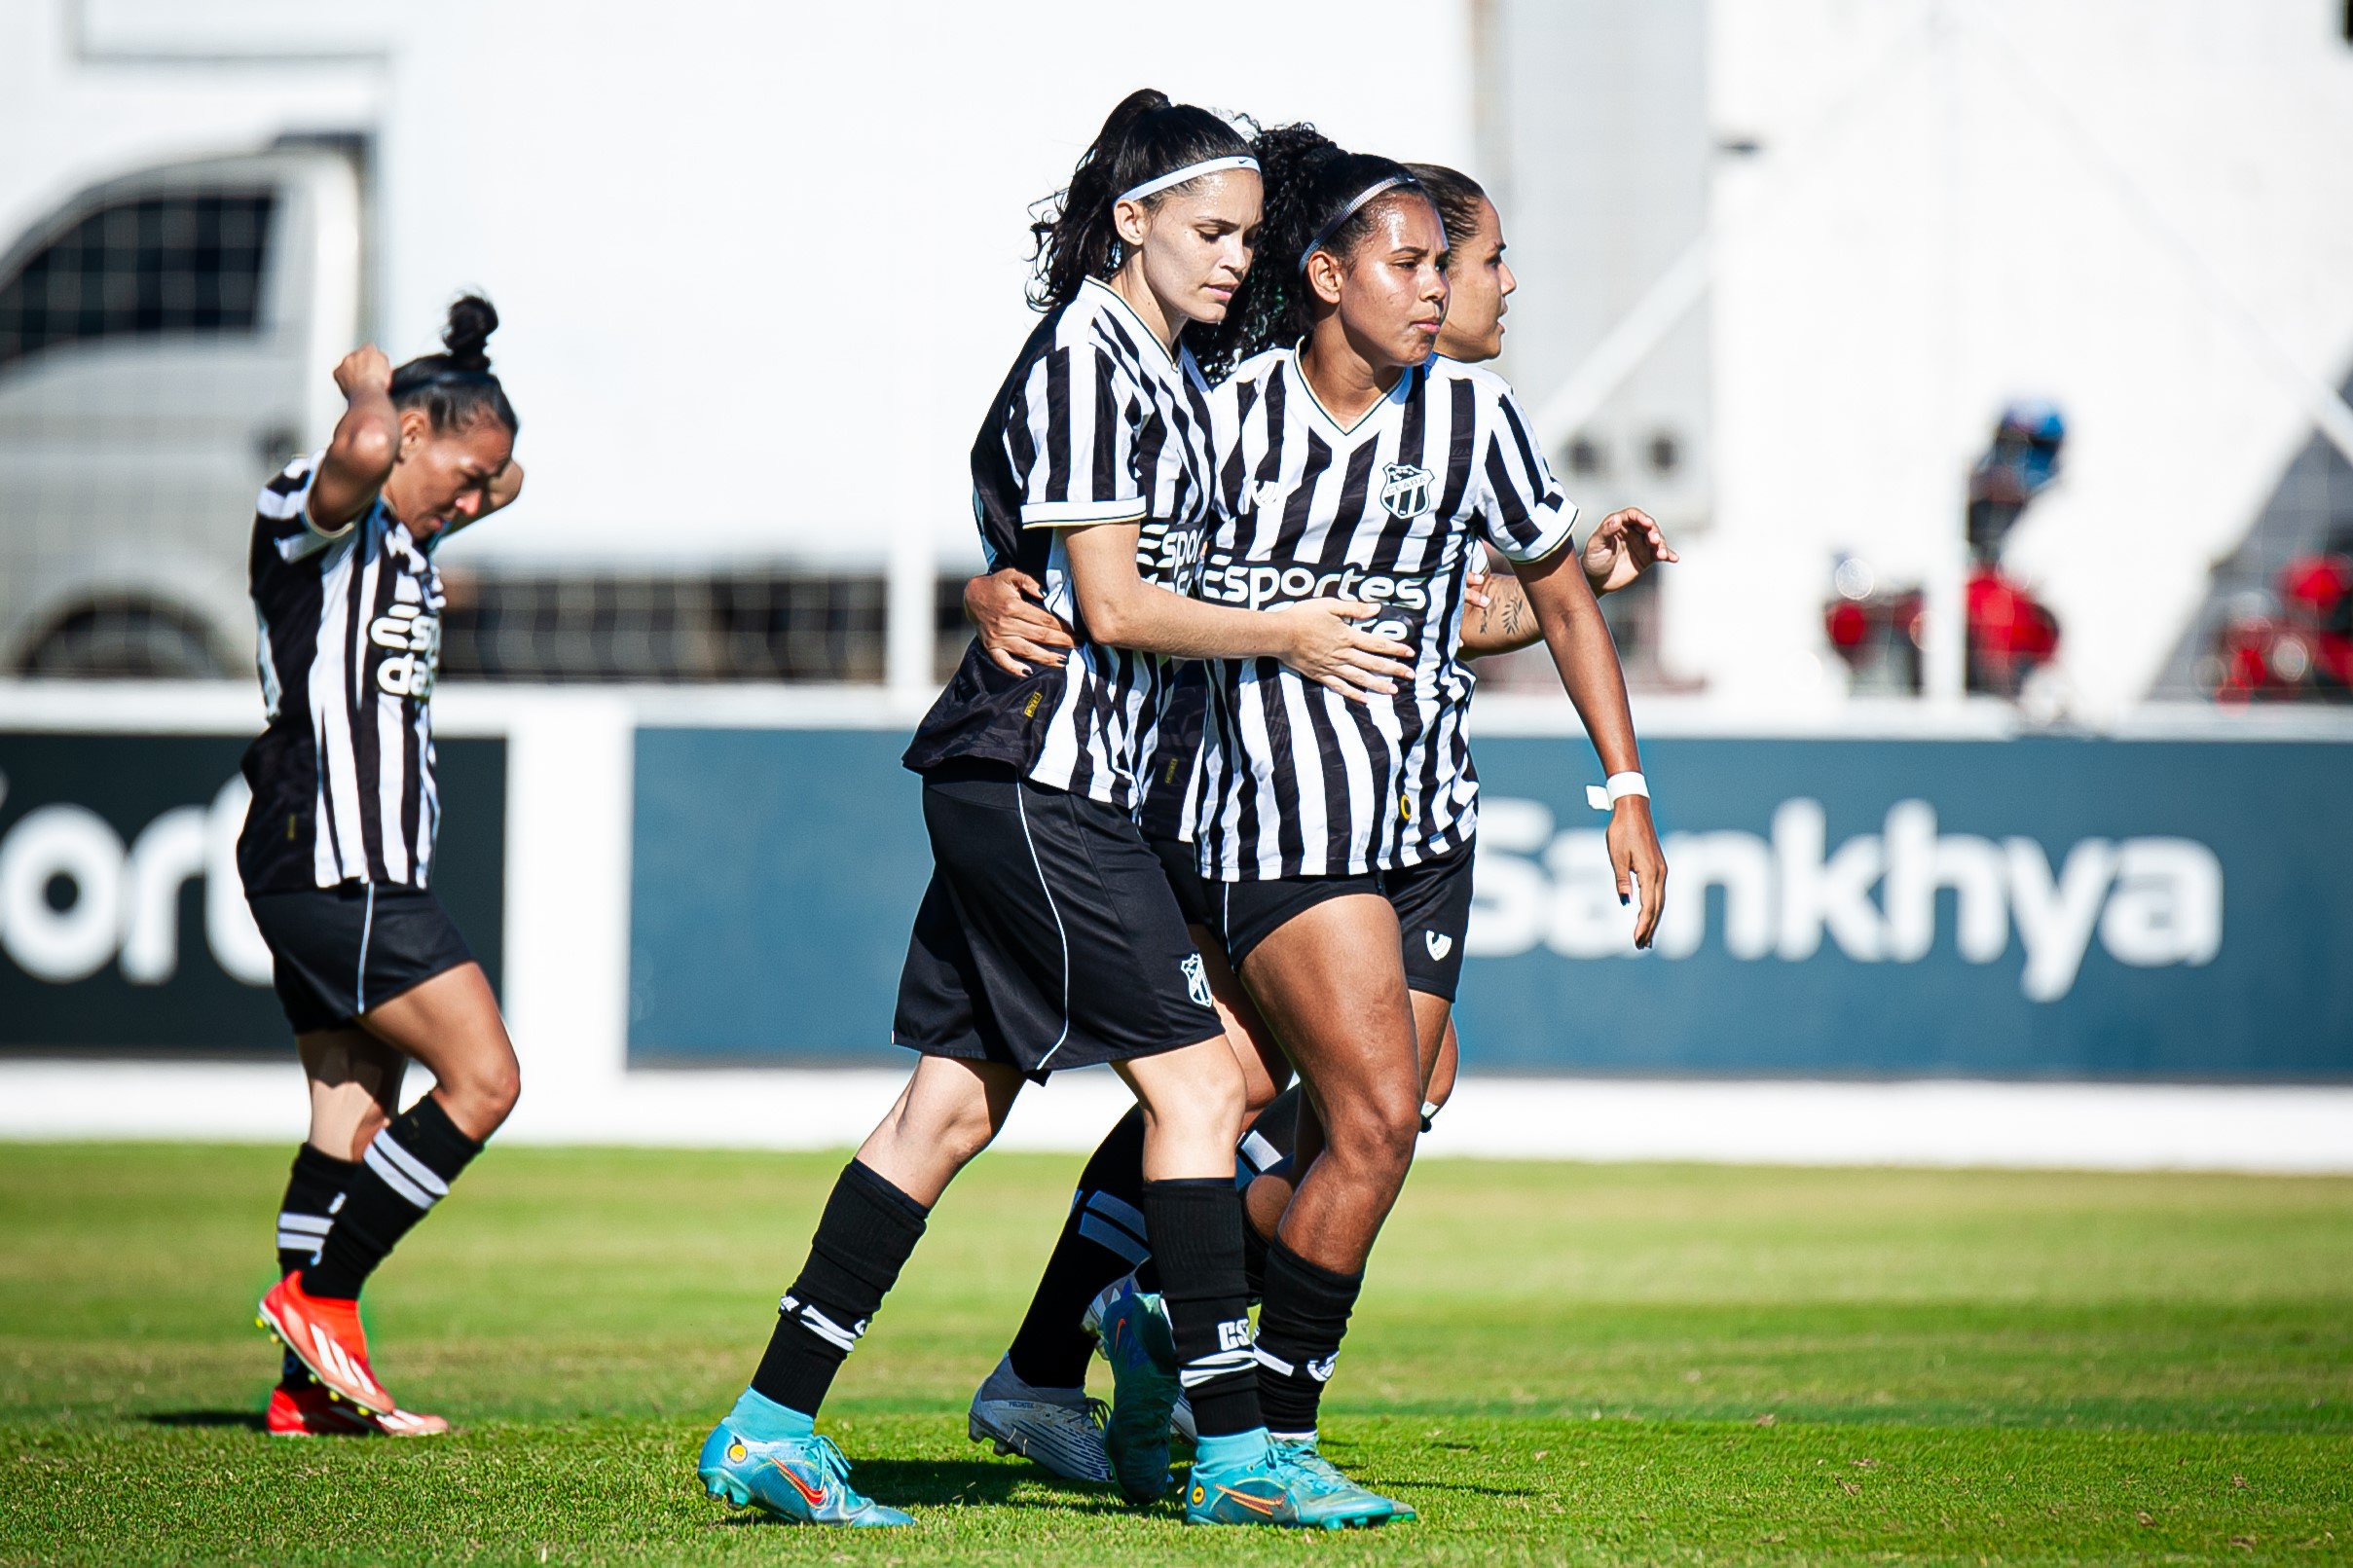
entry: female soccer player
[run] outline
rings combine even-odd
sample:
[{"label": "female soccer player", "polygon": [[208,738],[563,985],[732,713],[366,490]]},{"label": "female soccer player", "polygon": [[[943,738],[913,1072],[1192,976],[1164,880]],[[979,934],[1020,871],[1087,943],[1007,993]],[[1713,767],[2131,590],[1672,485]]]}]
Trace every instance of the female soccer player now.
[{"label": "female soccer player", "polygon": [[[1093,1299],[1150,1256],[1139,1219],[1141,1115],[1131,1111],[1090,1156],[1019,1331],[1000,1366],[974,1394],[968,1426],[974,1440],[988,1439],[1072,1479],[1095,1479],[1104,1466],[1099,1434],[1072,1423],[1067,1411],[1084,1407],[1085,1367],[1096,1342],[1083,1326]],[[1196,763],[1206,692],[1200,665],[1188,665],[1174,681],[1139,826],[1162,861],[1207,966],[1228,1036],[1245,1069],[1253,1119],[1236,1155],[1250,1185],[1246,1241],[1258,1265],[1289,1195],[1301,1090],[1281,1087],[1290,1071],[1207,927],[1206,892],[1182,821],[1185,794]],[[1446,269],[1452,296],[1436,351],[1465,365],[1494,358],[1501,350],[1506,301],[1518,284],[1506,264],[1499,214],[1477,182],[1440,164],[1408,165],[1439,207],[1450,238]],[[1425,926],[1405,926],[1407,975],[1424,1071],[1424,1121],[1449,1098],[1455,1071],[1451,1008],[1468,910],[1448,904]],[[1039,587],[1015,568],[1006,567],[968,583],[965,600],[983,649],[1011,675],[1061,658],[1069,631],[1038,602]],[[1580,561],[1597,597],[1623,588],[1657,562],[1677,559],[1646,513],[1630,508],[1610,515],[1591,532]],[[1541,636],[1515,578],[1468,586],[1461,653],[1468,658],[1529,646]],[[1190,1414],[1180,1403],[1176,1424],[1186,1427]]]},{"label": "female soccer player", "polygon": [[[289,1353],[265,1424],[278,1435],[371,1431],[410,1437],[446,1431],[446,1421],[400,1410],[371,1369],[356,1298],[370,1273],[447,1190],[512,1109],[520,1087],[516,1058],[486,978],[428,886],[438,816],[430,719],[443,597],[433,552],[442,538],[513,501],[524,479],[511,455],[519,422],[483,348],[498,318],[488,301],[468,295],[451,307],[442,352],[393,368],[373,345],[347,355],[334,375],[349,403],[328,446],[274,477],[259,495],[248,572],[261,628],[259,666],[269,723],[242,762],[252,795],[238,865],[311,1086],[312,1119],[277,1219],[279,1281],[262,1299],[258,1316]],[[399,1086],[410,1058],[429,1068],[437,1086],[403,1113]]]},{"label": "female soccer player", "polygon": [[[753,1383],[704,1442],[697,1471],[710,1494],[808,1522],[890,1526],[909,1518],[850,1489],[845,1460],[813,1421],[833,1375],[891,1288],[946,1185],[995,1136],[1023,1082],[1064,1068],[1110,1062],[1145,1107],[1143,1221],[1158,1257],[1174,1355],[1200,1431],[1188,1522],[1342,1525],[1378,1519],[1364,1493],[1293,1467],[1270,1447],[1257,1407],[1232,1171],[1244,1092],[1180,912],[1130,819],[1169,657],[1269,657],[1317,689],[1368,699],[1392,694],[1404,645],[1352,627],[1363,606],[1327,602],[1268,615],[1200,604],[1179,596],[1196,569],[1209,483],[1206,389],[1180,338],[1190,323],[1218,321],[1245,272],[1258,214],[1258,168],[1241,137],[1218,117],[1145,91],[1115,108],[1041,236],[1039,303],[1048,312],[1009,374],[974,445],[975,511],[991,561],[1022,564],[1075,631],[1067,663],[1011,679],[975,649],[919,728],[904,761],[920,775],[935,862],[902,974],[893,1038],[922,1053],[908,1086],[837,1182]],[[1131,1499],[1158,1498],[1168,1484],[1164,1461],[1156,1475],[1121,1474]]]},{"label": "female soccer player", "polygon": [[1623,897],[1640,896],[1636,941],[1649,941],[1664,879],[1615,649],[1568,543],[1575,510],[1556,488],[1508,386],[1488,372],[1432,355],[1449,305],[1446,230],[1431,197],[1401,164],[1342,150],[1306,128],[1285,128],[1255,139],[1268,188],[1260,257],[1219,336],[1235,368],[1214,395],[1219,514],[1199,590],[1206,600],[1263,607],[1339,593],[1379,603],[1374,625],[1415,645],[1415,676],[1387,702],[1341,710],[1264,661],[1222,659],[1213,667],[1201,779],[1190,816],[1225,948],[1301,1074],[1324,1132],[1270,1245],[1258,1342],[1264,1413],[1298,1464],[1328,1470],[1314,1450],[1316,1413],[1375,1239],[1409,1168],[1420,1116],[1422,1075],[1399,929],[1406,911],[1448,906],[1468,870],[1477,798],[1463,720],[1472,683],[1457,651],[1470,551],[1481,540],[1520,565],[1518,579],[1608,774],[1615,810],[1607,836]]}]

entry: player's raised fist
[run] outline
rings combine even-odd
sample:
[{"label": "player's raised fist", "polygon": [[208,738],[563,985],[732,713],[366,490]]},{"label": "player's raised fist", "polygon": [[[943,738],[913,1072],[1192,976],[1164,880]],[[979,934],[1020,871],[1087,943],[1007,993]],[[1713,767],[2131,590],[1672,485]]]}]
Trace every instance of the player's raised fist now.
[{"label": "player's raised fist", "polygon": [[346,354],[333,373],[335,382],[348,400],[357,395],[368,392],[388,395],[392,367],[386,355],[372,343]]}]

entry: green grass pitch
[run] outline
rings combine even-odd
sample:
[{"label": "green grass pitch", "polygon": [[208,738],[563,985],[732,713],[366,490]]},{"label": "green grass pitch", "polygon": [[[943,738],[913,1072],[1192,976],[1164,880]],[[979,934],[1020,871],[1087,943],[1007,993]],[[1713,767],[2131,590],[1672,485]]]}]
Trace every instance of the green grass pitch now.
[{"label": "green grass pitch", "polygon": [[494,1149],[377,1279],[368,1304],[380,1371],[408,1404],[448,1413],[460,1430],[437,1441],[268,1440],[256,1425],[276,1354],[251,1326],[287,1150],[84,1145],[0,1148],[0,1561],[689,1561],[1086,1563],[2345,1561],[2353,1557],[2353,1181],[1584,1166],[1431,1161],[1418,1169],[1381,1245],[1326,1413],[1331,1452],[1369,1482],[1412,1500],[1421,1522],[1346,1536],[1185,1531],[1170,1509],[1141,1513],[965,1442],[963,1404],[1011,1332],[1066,1202],[1076,1158],[985,1156],[947,1197],[903,1282],[843,1375],[826,1418],[869,1492],[918,1512],[913,1530],[854,1535],[765,1524],[704,1499],[689,1474],[696,1441],[749,1374],[840,1156]]}]

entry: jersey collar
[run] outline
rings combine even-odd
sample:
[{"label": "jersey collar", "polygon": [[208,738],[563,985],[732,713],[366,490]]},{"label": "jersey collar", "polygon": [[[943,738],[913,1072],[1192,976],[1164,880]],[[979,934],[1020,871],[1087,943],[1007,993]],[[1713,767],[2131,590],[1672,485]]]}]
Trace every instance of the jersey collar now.
[{"label": "jersey collar", "polygon": [[1343,426],[1322,404],[1312,387],[1301,362],[1297,346],[1285,351],[1287,367],[1309,410],[1312,420],[1321,424],[1331,437],[1341,444],[1353,444],[1359,436],[1374,427],[1386,411],[1401,407],[1412,394],[1416,378],[1426,373],[1427,363],[1408,368],[1389,391],[1367,410],[1352,426]]},{"label": "jersey collar", "polygon": [[1157,365],[1164,371],[1175,370],[1175,361],[1157,336],[1128,302],[1117,291],[1099,279],[1088,278],[1082,280],[1082,293],[1091,289],[1097,292],[1095,309],[1108,310],[1123,317],[1143,346],[1144,351],[1153,356]]}]

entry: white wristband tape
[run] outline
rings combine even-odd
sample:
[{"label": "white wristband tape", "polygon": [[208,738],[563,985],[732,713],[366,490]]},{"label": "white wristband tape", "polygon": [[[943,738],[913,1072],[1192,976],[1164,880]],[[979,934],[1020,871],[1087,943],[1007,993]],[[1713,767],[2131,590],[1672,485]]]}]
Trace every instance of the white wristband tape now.
[{"label": "white wristband tape", "polygon": [[1630,771],[1610,775],[1604,785],[1588,785],[1586,790],[1589,807],[1599,811],[1612,810],[1619,800],[1631,796],[1649,798],[1650,794],[1644,776],[1639,772]]}]

